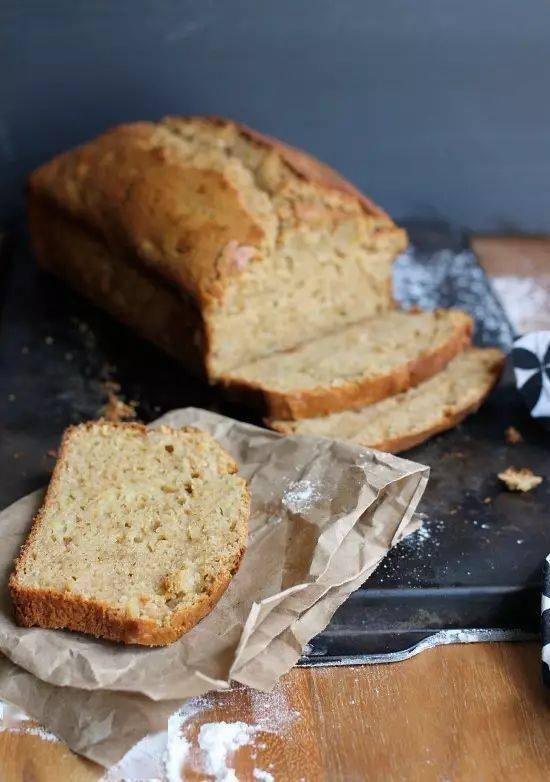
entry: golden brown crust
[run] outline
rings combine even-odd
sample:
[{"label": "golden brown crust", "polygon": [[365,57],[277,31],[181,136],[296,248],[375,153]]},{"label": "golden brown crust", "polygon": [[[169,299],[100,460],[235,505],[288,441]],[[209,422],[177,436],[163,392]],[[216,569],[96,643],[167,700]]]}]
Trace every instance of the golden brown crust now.
[{"label": "golden brown crust", "polygon": [[[499,380],[503,370],[506,356],[502,355],[500,361],[495,361],[490,370],[492,377],[491,381],[485,389],[483,393],[476,401],[462,409],[446,415],[434,426],[422,431],[411,433],[410,435],[387,439],[375,443],[358,440],[352,440],[356,443],[372,449],[394,453],[399,453],[412,448],[437,434],[455,427],[469,415],[476,412],[486,400]],[[265,422],[272,429],[286,435],[294,435],[292,422],[278,421],[272,419]]]},{"label": "golden brown crust", "polygon": [[81,222],[77,221],[47,200],[35,197],[31,192],[28,202],[28,214],[33,250],[40,266],[56,275],[94,303],[183,363],[189,372],[202,378],[208,376],[209,332],[201,314],[191,298],[166,281],[152,274],[106,244],[103,239]]},{"label": "golden brown crust", "polygon": [[498,381],[500,377],[504,363],[503,357],[502,365],[493,367],[493,380],[491,384],[480,398],[470,405],[452,415],[445,416],[437,425],[426,430],[404,437],[385,440],[370,447],[378,450],[398,453],[410,449],[432,437],[444,431],[454,428],[468,416],[478,411],[488,397]]},{"label": "golden brown crust", "polygon": [[[98,233],[108,245],[124,251],[134,262],[176,285],[191,296],[202,306],[222,296],[227,280],[227,271],[219,266],[219,251],[231,241],[248,246],[258,246],[266,236],[263,228],[247,208],[236,186],[220,171],[194,168],[180,153],[177,142],[169,128],[167,119],[160,123],[140,122],[115,127],[90,142],[60,155],[34,171],[29,180],[29,198],[46,200]],[[217,125],[233,125],[243,137],[275,150],[291,171],[321,189],[340,192],[359,202],[367,214],[380,218],[379,231],[391,231],[403,236],[402,247],[406,242],[405,235],[382,210],[332,169],[303,152],[229,120],[218,118],[182,118]],[[185,204],[194,203],[192,213],[185,212]]]},{"label": "golden brown crust", "polygon": [[351,196],[360,202],[367,214],[374,216],[387,218],[388,222],[393,226],[393,222],[385,212],[351,183],[329,166],[300,149],[287,144],[275,138],[252,129],[245,125],[236,121],[216,116],[211,116],[203,119],[221,126],[233,125],[243,136],[256,143],[268,148],[276,150],[288,166],[301,178],[311,183],[316,184],[328,190],[336,190]]},{"label": "golden brown crust", "polygon": [[[58,156],[35,171],[29,179],[29,198],[45,199],[97,232],[109,246],[125,249],[134,262],[176,285],[203,305],[220,296],[223,290],[223,271],[218,268],[219,251],[232,240],[244,245],[257,245],[263,238],[262,228],[247,211],[235,186],[219,171],[193,168],[181,155],[168,129],[153,123],[139,122],[113,128],[92,141]],[[185,207],[193,202],[193,213],[186,212]]]},{"label": "golden brown crust", "polygon": [[326,386],[295,392],[281,392],[258,384],[243,382],[231,377],[222,377],[220,382],[229,398],[252,406],[268,419],[293,420],[323,416],[346,409],[363,407],[402,392],[433,376],[443,369],[447,363],[471,343],[473,320],[465,315],[456,321],[454,330],[446,343],[426,352],[403,365],[389,374],[375,378],[365,378],[360,381],[336,386]]},{"label": "golden brown crust", "polygon": [[[246,549],[245,545],[250,507],[250,492],[246,486],[238,525],[241,531],[243,545],[231,565],[214,577],[207,591],[199,598],[191,609],[180,610],[172,615],[170,623],[161,625],[150,619],[135,618],[101,600],[90,599],[67,592],[50,589],[36,589],[23,586],[18,582],[18,573],[38,532],[44,510],[57,489],[61,469],[71,435],[76,429],[94,427],[99,422],[91,421],[66,428],[63,435],[55,467],[41,507],[33,520],[30,531],[15,562],[8,586],[14,606],[16,621],[24,627],[64,628],[128,644],[160,646],[172,643],[188,631],[210,612],[226,590],[233,576],[238,570]],[[148,430],[144,425],[135,422],[122,424],[104,421],[103,425],[108,428],[125,427],[146,435]],[[231,473],[237,472],[239,466],[228,456],[227,470]],[[195,426],[182,427],[179,431],[198,431]],[[176,431],[166,427],[162,428],[166,431]]]},{"label": "golden brown crust", "polygon": [[37,626],[54,629],[68,629],[123,643],[150,646],[162,646],[172,643],[190,630],[212,610],[227,588],[233,576],[237,571],[245,551],[243,547],[230,571],[219,574],[205,594],[196,603],[192,609],[175,615],[171,623],[162,626],[151,620],[140,618],[133,618],[101,601],[87,599],[77,595],[51,590],[32,589],[20,586],[14,578],[10,578],[9,589],[14,606],[17,623],[25,627]]}]

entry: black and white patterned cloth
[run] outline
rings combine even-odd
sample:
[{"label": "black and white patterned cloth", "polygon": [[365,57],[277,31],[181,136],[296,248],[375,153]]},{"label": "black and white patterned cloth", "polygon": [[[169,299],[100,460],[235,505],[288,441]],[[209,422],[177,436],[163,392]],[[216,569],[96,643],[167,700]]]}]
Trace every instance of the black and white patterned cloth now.
[{"label": "black and white patterned cloth", "polygon": [[516,382],[518,388],[529,410],[532,417],[548,428],[550,428],[550,331],[537,331],[526,334],[515,341],[512,353],[512,359]]},{"label": "black and white patterned cloth", "polygon": [[545,562],[544,571],[544,575],[543,592],[541,606],[541,620],[542,646],[542,674],[544,683],[550,687],[550,555],[548,555]]},{"label": "black and white patterned cloth", "polygon": [[[533,418],[550,430],[550,331],[538,331],[529,333],[514,341],[514,346],[511,354],[517,387]],[[541,604],[542,666],[543,682],[550,687],[550,553],[544,563],[543,590]]]}]

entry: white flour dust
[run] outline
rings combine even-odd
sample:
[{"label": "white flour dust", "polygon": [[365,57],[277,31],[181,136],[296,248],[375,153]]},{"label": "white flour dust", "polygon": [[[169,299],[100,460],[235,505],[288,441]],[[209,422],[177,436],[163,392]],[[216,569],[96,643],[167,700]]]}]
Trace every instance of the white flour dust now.
[{"label": "white flour dust", "polygon": [[[268,733],[284,735],[294,721],[301,718],[300,713],[291,708],[284,692],[278,689],[270,693],[249,690],[252,719],[250,723],[239,721],[208,722],[208,712],[223,705],[229,709],[238,702],[240,688],[222,693],[214,693],[191,699],[168,720],[167,730],[146,736],[127,752],[121,760],[105,772],[101,782],[131,782],[147,780],[154,782],[181,782],[184,770],[208,774],[217,782],[239,782],[233,766],[235,752],[242,747],[250,745],[250,758],[255,761],[258,751],[267,747],[260,734]],[[46,741],[59,741],[54,735],[37,726],[28,724],[29,718],[16,708],[0,702],[0,730],[35,735]],[[191,739],[185,734],[191,720],[196,717],[202,722],[197,739],[198,748],[193,749]],[[259,782],[276,782],[275,777],[270,771],[257,767],[253,771],[253,779]]]},{"label": "white flour dust", "polygon": [[111,767],[105,774],[100,782],[121,782],[121,780],[139,780],[143,779],[154,780],[162,780],[165,776],[163,759],[166,753],[167,745],[167,731],[157,733],[146,736],[127,752],[120,762]]},{"label": "white flour dust", "polygon": [[290,725],[301,716],[299,712],[290,708],[288,701],[283,691],[276,689],[269,693],[265,693],[257,690],[251,690],[251,703],[253,720],[258,729],[265,732],[272,733],[284,734]]},{"label": "white flour dust", "polygon": [[228,756],[235,753],[240,747],[250,744],[253,735],[258,728],[243,722],[218,722],[201,725],[198,742],[204,758],[204,770],[215,777],[216,782],[237,782],[237,777],[235,771],[227,765]]},{"label": "white flour dust", "polygon": [[[188,701],[181,711],[170,718],[167,745],[164,764],[167,782],[180,782],[182,769],[186,763],[191,765],[193,771],[209,773],[218,782],[239,782],[231,765],[235,751],[244,746],[251,745],[251,758],[256,759],[258,749],[265,749],[266,744],[257,737],[263,733],[284,734],[293,721],[300,718],[300,714],[290,707],[284,692],[278,689],[270,693],[250,690],[252,723],[240,721],[204,722],[199,730],[198,743],[200,758],[196,760],[184,732],[189,720],[197,715],[203,718],[225,695],[227,706],[231,707],[231,696],[235,697],[237,690],[227,692],[218,699],[215,693]],[[254,768],[254,778],[262,782],[275,782],[275,776],[265,769]]]},{"label": "white flour dust", "polygon": [[255,768],[253,771],[253,778],[259,782],[274,782],[274,777],[270,772],[263,770]]},{"label": "white flour dust", "polygon": [[550,275],[545,275],[539,280],[533,278],[507,275],[493,278],[492,283],[495,290],[500,299],[515,330],[520,333],[547,328],[548,320],[547,314],[550,310]]},{"label": "white flour dust", "polygon": [[50,742],[59,742],[59,739],[54,735],[43,729],[38,726],[31,726],[19,725],[21,726],[8,728],[0,727],[0,731],[7,731],[11,733],[15,733],[29,735],[39,736],[42,740]]},{"label": "white flour dust", "polygon": [[56,736],[37,725],[29,724],[33,722],[32,718],[27,715],[18,708],[4,702],[0,702],[0,732],[7,732],[39,736],[43,741],[54,742],[60,742]]},{"label": "white flour dust", "polygon": [[283,506],[291,513],[300,514],[306,512],[320,500],[322,496],[317,486],[314,482],[307,480],[292,482],[284,493],[281,501]]},{"label": "white flour dust", "polygon": [[431,537],[431,533],[429,529],[425,526],[421,526],[416,532],[417,540],[421,542],[423,542],[427,540]]}]

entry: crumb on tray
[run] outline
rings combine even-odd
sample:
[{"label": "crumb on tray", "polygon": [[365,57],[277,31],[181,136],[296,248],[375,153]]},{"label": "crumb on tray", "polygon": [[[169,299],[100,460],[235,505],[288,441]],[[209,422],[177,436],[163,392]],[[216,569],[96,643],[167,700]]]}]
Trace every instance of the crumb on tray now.
[{"label": "crumb on tray", "polygon": [[117,396],[114,391],[109,391],[107,402],[102,409],[101,413],[102,417],[111,422],[117,422],[134,419],[136,418],[136,412],[137,402],[133,400],[127,403]]},{"label": "crumb on tray", "polygon": [[543,478],[534,474],[529,468],[521,468],[509,467],[505,470],[498,474],[498,478],[504,483],[509,491],[517,491],[526,492],[531,490],[542,483]]},{"label": "crumb on tray", "polygon": [[505,431],[505,440],[507,444],[514,445],[523,442],[523,437],[519,431],[513,426],[509,426]]}]

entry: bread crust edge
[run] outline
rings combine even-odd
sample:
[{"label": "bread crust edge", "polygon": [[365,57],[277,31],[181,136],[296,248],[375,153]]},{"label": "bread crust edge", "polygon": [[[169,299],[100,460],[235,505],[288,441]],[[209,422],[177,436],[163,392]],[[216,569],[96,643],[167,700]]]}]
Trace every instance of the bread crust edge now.
[{"label": "bread crust edge", "polygon": [[[399,453],[412,448],[424,442],[435,435],[453,428],[463,421],[466,417],[476,412],[488,398],[501,377],[505,362],[505,356],[503,353],[499,361],[495,360],[494,365],[490,368],[491,378],[479,398],[464,408],[451,415],[443,417],[437,424],[420,432],[416,432],[411,435],[385,439],[374,444],[353,439],[354,443],[371,449],[393,453]],[[267,419],[265,423],[273,430],[285,435],[292,435],[297,434],[292,431],[292,422],[278,421]]]},{"label": "bread crust edge", "polygon": [[323,416],[349,409],[353,409],[377,402],[405,391],[428,379],[442,370],[454,357],[471,344],[473,325],[471,317],[463,313],[464,317],[460,318],[448,340],[433,350],[429,350],[386,375],[374,379],[368,378],[335,387],[319,387],[306,391],[282,392],[271,389],[261,384],[242,382],[229,376],[222,376],[220,383],[227,397],[233,401],[251,406],[269,420],[297,420]]}]

